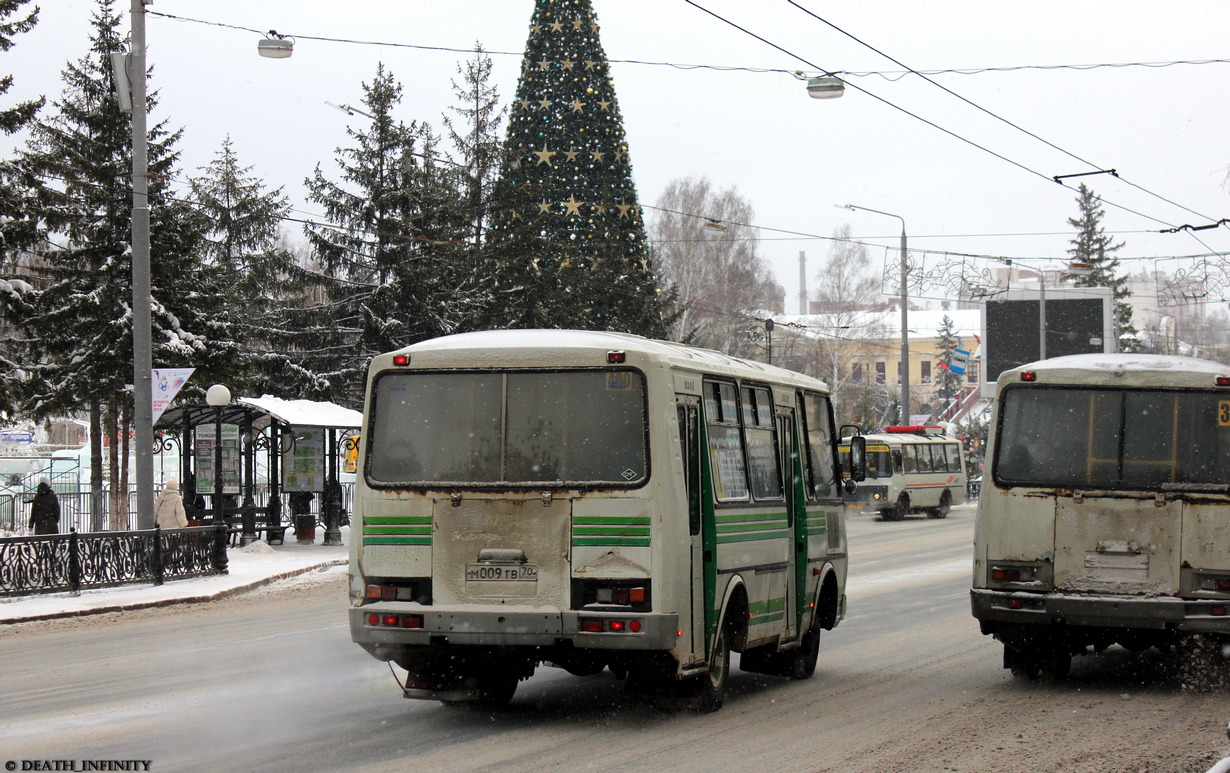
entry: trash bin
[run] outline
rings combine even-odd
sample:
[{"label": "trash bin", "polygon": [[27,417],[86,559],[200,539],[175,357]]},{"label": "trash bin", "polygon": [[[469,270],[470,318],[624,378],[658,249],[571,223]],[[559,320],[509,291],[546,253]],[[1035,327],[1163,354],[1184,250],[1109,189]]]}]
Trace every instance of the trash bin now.
[{"label": "trash bin", "polygon": [[311,515],[298,515],[294,517],[295,525],[295,533],[296,539],[299,544],[310,544],[315,542],[315,518]]},{"label": "trash bin", "polygon": [[312,544],[315,540],[315,517],[310,514],[311,503],[314,497],[313,492],[296,491],[289,494],[291,512],[294,518],[294,522],[296,539],[299,544]]}]

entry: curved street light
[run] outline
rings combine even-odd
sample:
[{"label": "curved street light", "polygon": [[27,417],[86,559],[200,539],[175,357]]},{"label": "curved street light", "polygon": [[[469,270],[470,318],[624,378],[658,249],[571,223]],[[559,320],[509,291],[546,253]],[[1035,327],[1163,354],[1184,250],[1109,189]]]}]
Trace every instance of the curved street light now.
[{"label": "curved street light", "polygon": [[907,285],[908,273],[906,225],[903,217],[896,214],[850,204],[846,204],[841,208],[869,212],[895,218],[901,221],[902,229],[900,239],[900,277],[901,325],[901,358],[899,367],[901,384],[901,423],[907,425],[911,423],[910,412],[908,314],[908,298]]}]

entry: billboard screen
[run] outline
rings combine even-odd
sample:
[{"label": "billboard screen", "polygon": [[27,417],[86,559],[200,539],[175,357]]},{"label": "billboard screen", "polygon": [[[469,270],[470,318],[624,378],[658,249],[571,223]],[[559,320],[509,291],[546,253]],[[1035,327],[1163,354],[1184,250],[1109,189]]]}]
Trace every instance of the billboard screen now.
[{"label": "billboard screen", "polygon": [[[1003,371],[1040,359],[1040,302],[1035,292],[1034,297],[988,302],[984,308],[983,382],[992,385]],[[1071,289],[1059,298],[1046,298],[1047,358],[1076,354],[1116,351],[1113,338],[1109,333],[1110,315],[1110,293],[1106,288],[1086,288],[1094,297],[1071,297]]]}]

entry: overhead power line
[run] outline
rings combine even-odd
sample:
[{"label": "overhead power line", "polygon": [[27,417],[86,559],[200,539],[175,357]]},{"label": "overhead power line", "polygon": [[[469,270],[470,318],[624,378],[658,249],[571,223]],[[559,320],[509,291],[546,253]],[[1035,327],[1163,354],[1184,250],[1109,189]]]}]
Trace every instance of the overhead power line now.
[{"label": "overhead power line", "polygon": [[[997,66],[891,71],[856,71],[838,70],[832,72],[846,77],[880,77],[887,80],[894,81],[911,74],[942,75],[965,75],[1036,70],[1062,70],[1085,71],[1106,68],[1164,68],[1184,65],[1193,66],[1219,64],[1230,64],[1230,59],[1191,59],[1170,61]],[[781,68],[658,61],[629,59],[607,59],[611,63],[664,67],[685,70],[705,70],[794,75],[798,70]],[[287,33],[286,37],[324,42],[400,48],[451,53],[475,53],[474,47],[439,46],[294,34]],[[265,31],[242,26],[148,10],[146,15],[162,17],[171,20],[237,30],[265,36]],[[488,55],[523,57],[524,51],[503,51],[483,50]]]},{"label": "overhead power line", "polygon": [[[1062,179],[1055,179],[1055,176],[1048,176],[1024,164],[995,151],[970,139],[906,109],[884,98],[857,85],[846,81],[847,85],[869,96],[885,105],[905,114],[962,142],[978,149],[1026,172],[1035,176],[1060,185],[1066,188],[1070,187],[1063,183]],[[714,12],[700,5],[693,0],[683,0],[688,4],[724,23],[763,43],[803,63],[812,68],[818,70],[827,75],[833,75],[836,71],[830,70],[819,66],[811,62],[802,56],[781,46]],[[1174,226],[1169,222],[1138,211],[1113,201],[1098,196],[1100,202],[1104,203],[1109,206],[1166,226]],[[1193,240],[1194,239],[1208,250],[1212,250],[1212,248],[1196,237],[1192,235]],[[860,44],[862,44],[891,60],[891,58],[859,40]],[[786,0],[802,10],[806,10],[799,6],[791,0]],[[1183,209],[1187,209],[1171,202],[1168,202]],[[973,105],[979,109],[984,110],[983,108]],[[963,100],[964,98],[954,94]],[[1067,153],[1061,149],[1055,148],[1061,151]],[[1199,213],[1193,213],[1203,217]],[[1005,120],[996,116],[1000,120]],[[987,112],[992,115],[995,114]],[[1082,161],[1084,163],[1090,163]]]},{"label": "overhead power line", "polygon": [[799,4],[796,0],[787,0],[788,3],[845,36],[922,78],[927,82],[991,117],[1064,154],[1092,168],[1094,171],[1077,174],[1052,176],[1053,181],[1061,183],[1062,178],[1094,174],[1109,173],[1134,188],[1199,217],[1212,220],[1208,216],[1193,210],[1172,200],[1125,179],[1114,170],[1087,160],[1051,142],[1013,122],[951,90],[924,74],[917,71]]}]

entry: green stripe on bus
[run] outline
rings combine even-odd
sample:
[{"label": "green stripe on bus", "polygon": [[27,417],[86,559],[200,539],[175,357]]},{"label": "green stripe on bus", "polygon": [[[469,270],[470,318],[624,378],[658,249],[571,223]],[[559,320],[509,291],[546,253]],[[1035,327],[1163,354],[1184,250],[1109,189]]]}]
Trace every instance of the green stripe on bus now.
[{"label": "green stripe on bus", "polygon": [[631,546],[650,547],[650,541],[648,537],[641,538],[631,537],[574,537],[571,543],[575,546]]},{"label": "green stripe on bus", "polygon": [[768,523],[746,524],[719,524],[717,529],[718,535],[723,534],[739,532],[760,531],[785,528],[786,524],[785,519]]},{"label": "green stripe on bus", "polygon": [[574,536],[610,535],[621,536],[650,536],[650,527],[597,526],[585,526],[583,527],[574,527],[573,532]]},{"label": "green stripe on bus", "polygon": [[716,539],[718,544],[724,543],[779,539],[783,539],[789,537],[789,531],[773,531],[770,532],[718,535]]},{"label": "green stripe on bus", "polygon": [[431,525],[425,526],[369,526],[364,527],[364,533],[374,535],[429,535],[433,532]]},{"label": "green stripe on bus", "polygon": [[768,612],[784,610],[786,601],[784,597],[776,597],[761,601],[749,603],[748,607],[749,613],[754,615]]},{"label": "green stripe on bus", "polygon": [[383,525],[403,524],[428,525],[432,524],[432,516],[365,516],[363,519],[364,524]]},{"label": "green stripe on bus", "polygon": [[401,545],[430,546],[432,543],[431,537],[391,536],[364,536],[363,541],[363,545]]},{"label": "green stripe on bus", "polygon": [[573,523],[584,525],[640,525],[647,526],[651,524],[651,518],[647,516],[578,516],[573,518]]},{"label": "green stripe on bus", "polygon": [[778,611],[778,612],[762,614],[753,614],[749,622],[754,625],[772,622],[784,619],[785,615],[785,611]]},{"label": "green stripe on bus", "polygon": [[786,520],[787,514],[783,511],[775,511],[777,512],[755,513],[749,513],[734,515],[723,515],[715,517],[715,522],[719,524],[738,522],[765,521],[766,520]]}]

